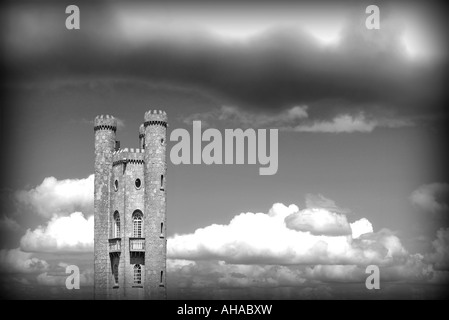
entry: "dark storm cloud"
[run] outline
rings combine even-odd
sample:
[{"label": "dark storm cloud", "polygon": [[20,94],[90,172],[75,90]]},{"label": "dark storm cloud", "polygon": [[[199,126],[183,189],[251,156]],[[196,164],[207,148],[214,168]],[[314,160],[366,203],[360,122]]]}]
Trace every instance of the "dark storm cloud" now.
[{"label": "dark storm cloud", "polygon": [[381,31],[369,31],[364,26],[364,13],[353,16],[348,10],[349,19],[340,35],[340,40],[335,46],[324,46],[309,34],[297,28],[285,26],[274,27],[243,41],[226,40],[206,30],[189,28],[172,30],[163,26],[143,32],[137,23],[132,28],[124,23],[123,17],[128,13],[109,4],[81,6],[82,14],[81,30],[69,31],[64,28],[66,14],[64,5],[55,4],[37,7],[32,4],[25,6],[11,6],[3,11],[5,24],[2,38],[5,45],[5,61],[8,67],[10,80],[27,81],[51,80],[64,78],[105,77],[137,78],[145,80],[194,87],[216,95],[225,104],[232,104],[244,108],[252,108],[268,112],[303,104],[310,105],[309,113],[311,118],[369,110],[372,115],[390,113],[394,116],[428,117],[446,115],[441,106],[443,91],[443,71],[446,64],[445,56],[417,62],[408,58],[401,39],[403,28],[388,21],[395,19],[385,14]]}]

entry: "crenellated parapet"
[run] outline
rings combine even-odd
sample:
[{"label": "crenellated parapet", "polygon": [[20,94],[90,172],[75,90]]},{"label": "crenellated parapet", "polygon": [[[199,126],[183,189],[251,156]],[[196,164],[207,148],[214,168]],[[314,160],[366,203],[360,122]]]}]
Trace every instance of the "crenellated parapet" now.
[{"label": "crenellated parapet", "polygon": [[144,126],[146,127],[152,125],[158,125],[167,128],[167,115],[165,111],[159,110],[150,110],[146,112],[144,117],[145,121]]},{"label": "crenellated parapet", "polygon": [[103,130],[111,130],[115,132],[117,129],[117,121],[113,116],[107,115],[100,115],[95,117],[94,122],[94,131]]},{"label": "crenellated parapet", "polygon": [[145,163],[144,156],[144,149],[136,148],[124,148],[114,152],[113,155],[113,166],[115,166],[127,163],[132,164],[143,164]]}]

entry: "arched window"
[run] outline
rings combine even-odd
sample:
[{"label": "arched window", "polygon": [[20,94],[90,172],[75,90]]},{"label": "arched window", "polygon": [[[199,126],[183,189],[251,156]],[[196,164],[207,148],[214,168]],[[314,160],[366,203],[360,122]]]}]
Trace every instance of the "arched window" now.
[{"label": "arched window", "polygon": [[116,262],[113,266],[113,275],[115,283],[115,285],[118,285],[118,265]]},{"label": "arched window", "polygon": [[140,264],[136,264],[134,267],[134,284],[141,284],[141,266]]},{"label": "arched window", "polygon": [[142,232],[142,224],[143,220],[142,213],[138,211],[135,211],[133,214],[133,235],[135,238],[139,238],[143,237]]},{"label": "arched window", "polygon": [[113,237],[116,238],[120,238],[120,216],[118,211],[115,211],[114,216],[114,220]]}]

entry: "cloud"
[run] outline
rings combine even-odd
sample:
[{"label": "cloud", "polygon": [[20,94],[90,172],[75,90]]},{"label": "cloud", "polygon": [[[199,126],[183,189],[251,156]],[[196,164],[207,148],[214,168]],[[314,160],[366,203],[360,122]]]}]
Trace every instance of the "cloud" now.
[{"label": "cloud", "polygon": [[362,235],[368,233],[372,233],[373,231],[373,227],[371,223],[365,218],[361,219],[349,224],[351,228],[352,234],[352,238],[355,239],[359,238]]},{"label": "cloud", "polygon": [[316,122],[311,125],[301,125],[296,127],[294,131],[303,132],[316,132],[335,133],[339,133],[346,132],[344,133],[357,132],[371,132],[376,127],[375,123],[371,121],[367,122],[365,118],[361,115],[354,117],[350,115],[339,115],[330,122]]},{"label": "cloud", "polygon": [[66,215],[76,211],[81,211],[86,214],[93,214],[94,188],[94,175],[90,175],[87,179],[72,179],[58,180],[53,177],[46,177],[41,184],[30,190],[22,190],[17,192],[15,196],[18,202],[29,207],[43,217],[51,217],[55,214],[60,215]]},{"label": "cloud", "polygon": [[328,211],[329,210],[318,208],[314,208],[310,209],[305,209],[290,215],[284,220],[287,228],[299,231],[307,231],[316,235],[320,235],[341,236],[351,234],[351,229],[349,224],[345,215],[340,214]]},{"label": "cloud", "polygon": [[[388,10],[383,13],[382,28],[373,32],[364,28],[365,12],[357,5],[345,6],[339,20],[339,41],[332,46],[325,46],[307,31],[309,25],[284,25],[282,17],[294,11],[298,22],[301,18],[317,21],[323,17],[322,9],[311,15],[307,3],[303,11],[295,7],[283,6],[276,21],[259,18],[263,22],[253,36],[241,41],[225,41],[216,31],[222,16],[205,20],[205,16],[213,17],[218,14],[216,8],[202,8],[197,12],[205,12],[200,18],[194,15],[196,10],[186,10],[184,6],[170,8],[170,16],[182,19],[175,27],[160,10],[167,10],[154,4],[117,4],[108,2],[101,5],[90,4],[83,16],[83,27],[77,31],[77,37],[67,37],[66,30],[60,27],[60,13],[52,4],[40,5],[28,4],[25,8],[11,4],[5,7],[5,64],[15,80],[27,82],[34,81],[45,83],[47,79],[86,78],[97,77],[134,79],[198,89],[213,95],[224,105],[236,105],[271,115],[275,109],[281,112],[295,106],[307,105],[312,124],[300,126],[299,131],[369,132],[375,127],[386,126],[360,117],[358,112],[369,110],[373,113],[384,114],[394,110],[393,118],[403,116],[418,117],[448,113],[441,105],[445,87],[442,75],[447,62],[443,53],[423,62],[409,57],[403,41],[404,35],[414,33],[406,28],[419,22],[426,25],[426,39],[433,38],[435,43],[445,43],[444,24],[433,16],[431,20],[419,9],[412,15],[400,14],[408,23],[393,23],[399,18]],[[226,9],[235,19],[252,6],[239,6],[237,14],[230,4]],[[271,13],[270,8],[246,15],[256,18],[259,13]],[[425,9],[436,9],[429,5]]]},{"label": "cloud", "polygon": [[369,120],[366,118],[364,114],[353,115],[345,114],[337,116],[330,121],[316,121],[311,124],[301,124],[292,129],[298,132],[309,132],[332,133],[350,133],[355,132],[368,133],[379,127],[396,128],[404,127],[413,125],[413,123],[409,121],[396,119],[380,120],[373,119]]},{"label": "cloud", "polygon": [[426,184],[421,186],[417,189],[411,194],[410,199],[412,203],[426,212],[435,213],[447,213],[449,206],[449,184],[445,183],[432,183],[430,184]]},{"label": "cloud", "polygon": [[449,271],[449,228],[444,229],[442,228],[437,231],[436,238],[432,243],[433,252],[426,255],[426,260],[434,265],[434,269],[441,271]]},{"label": "cloud", "polygon": [[331,120],[324,120],[310,119],[308,111],[309,107],[305,106],[295,106],[291,108],[282,110],[277,113],[264,113],[253,111],[247,111],[237,107],[223,106],[219,109],[190,115],[182,117],[182,121],[187,124],[191,124],[192,121],[201,120],[203,126],[211,126],[219,123],[226,126],[249,128],[265,128],[270,127],[279,129],[285,131],[323,133],[351,133],[355,132],[368,133],[379,127],[390,128],[400,128],[415,125],[412,121],[404,119],[392,118],[379,118],[371,117],[369,120],[362,112],[356,115],[344,114],[340,114],[336,116]]},{"label": "cloud", "polygon": [[269,265],[251,265],[229,264],[222,261],[194,261],[167,259],[168,283],[168,298],[173,299],[180,299],[188,297],[192,299],[274,299],[317,299],[330,298],[333,290],[325,284],[308,282],[305,276],[304,267]]},{"label": "cloud", "polygon": [[24,252],[19,248],[15,249],[4,249],[0,250],[0,271],[3,273],[35,273],[44,271],[49,268],[49,264],[44,260],[33,257],[31,253]]},{"label": "cloud", "polygon": [[[372,292],[363,289],[367,277],[366,266],[373,264],[380,268],[382,292],[378,292],[378,297],[388,298],[403,297],[415,297],[418,291],[425,293],[426,284],[433,283],[441,284],[447,282],[447,276],[441,271],[435,271],[434,266],[420,254],[411,254],[403,247],[399,238],[390,230],[384,229],[374,232],[371,224],[365,217],[351,224],[353,236],[323,236],[313,235],[306,231],[297,231],[288,229],[281,223],[300,212],[296,205],[285,206],[281,204],[274,204],[267,214],[244,213],[234,217],[228,225],[219,226],[215,225],[200,229],[189,235],[176,235],[168,240],[168,255],[167,266],[170,299],[192,298],[231,299],[289,299],[372,298]],[[435,247],[440,247],[440,243],[446,235],[441,233]],[[313,251],[304,253],[301,249],[308,246],[314,247]],[[305,237],[284,236],[288,232]],[[441,297],[442,292],[435,292],[435,297]],[[404,284],[393,290],[392,285]],[[408,284],[413,284],[413,292],[408,288]],[[340,222],[337,218],[334,222],[338,226]]]},{"label": "cloud", "polygon": [[348,213],[351,211],[350,210],[343,208],[339,207],[332,199],[327,198],[321,194],[306,194],[305,199],[307,209],[308,208],[319,208],[338,213]]},{"label": "cloud", "polygon": [[[368,264],[387,265],[400,257],[406,256],[407,252],[403,247],[398,237],[385,228],[376,233],[365,234],[358,239],[352,239],[350,228],[344,229],[347,235],[317,235],[305,230],[295,230],[288,228],[285,221],[299,213],[298,207],[294,205],[286,206],[279,203],[274,205],[267,214],[261,213],[242,213],[234,217],[228,225],[212,225],[204,228],[198,229],[193,233],[184,235],[176,235],[168,240],[168,257],[176,259],[199,260],[214,259],[236,264],[278,264],[282,265],[305,264],[350,264],[363,265]],[[346,228],[345,219],[338,215],[326,213],[308,216],[309,226],[319,227],[326,231],[342,231],[342,226]]]},{"label": "cloud", "polygon": [[[384,284],[388,282],[403,281],[411,282],[422,281],[429,281],[433,278],[432,268],[424,263],[422,255],[417,254],[413,255],[410,255],[394,264],[389,266],[380,267],[381,282]],[[343,283],[349,283],[353,282],[358,283],[364,283],[367,277],[366,266],[354,265],[317,265],[313,266],[306,266],[302,276],[309,281],[318,281],[326,283],[338,282]]]},{"label": "cloud", "polygon": [[182,118],[183,122],[190,125],[192,121],[199,120],[206,125],[210,125],[212,122],[217,121],[229,126],[237,126],[245,128],[264,128],[271,127],[284,128],[290,125],[294,124],[300,120],[308,117],[307,106],[295,106],[276,114],[269,114],[257,113],[246,111],[234,106],[223,106],[219,109],[209,111],[202,113],[196,113]]},{"label": "cloud", "polygon": [[[335,202],[321,195],[313,196],[309,195],[306,209],[301,210],[295,205],[274,204],[267,213],[243,213],[234,217],[228,225],[211,225],[186,235],[176,235],[168,239],[168,255],[167,266],[169,290],[169,298],[217,298],[252,299],[256,298],[277,299],[316,299],[335,298],[349,293],[336,293],[335,283],[362,285],[366,279],[365,266],[373,263],[380,267],[383,288],[391,282],[404,281],[408,283],[442,283],[447,277],[443,271],[447,269],[448,250],[448,230],[440,230],[433,244],[434,253],[425,255],[409,254],[395,233],[385,228],[374,233],[372,225],[366,218],[350,223],[344,214],[330,211],[331,206],[338,208]],[[56,268],[50,269],[49,264],[23,251],[62,253],[91,252],[93,247],[93,217],[86,218],[80,212],[65,216],[55,216],[45,225],[28,231],[21,240],[22,249],[1,250],[1,272],[38,273],[36,280],[38,285],[52,288],[65,287],[65,263],[59,263]],[[90,288],[93,284],[93,269],[82,270],[81,284]]]},{"label": "cloud", "polygon": [[93,251],[94,231],[94,217],[90,216],[88,219],[84,218],[83,214],[79,212],[75,212],[68,216],[64,217],[59,217],[55,216],[50,220],[46,226],[39,226],[33,230],[28,229],[20,242],[22,250],[30,252],[88,252]]},{"label": "cloud", "polygon": [[16,232],[21,230],[22,229],[18,222],[14,220],[14,219],[7,216],[2,216],[0,219],[0,234],[3,234],[9,232]]},{"label": "cloud", "polygon": [[[168,293],[170,299],[179,299],[187,297],[194,298],[227,299],[312,299],[345,298],[350,296],[344,290],[351,290],[351,285],[355,284],[354,297],[360,298],[371,293],[364,286],[367,277],[366,266],[356,265],[265,265],[259,264],[253,265],[231,264],[217,260],[200,260],[196,261],[167,259],[168,284],[170,289]],[[384,266],[380,267],[382,289],[388,288],[390,283],[426,283],[430,281],[435,281],[434,273],[430,267],[423,263],[422,256],[418,255],[412,255],[390,266]],[[382,296],[385,298],[389,296],[382,291]],[[347,286],[335,286],[335,284],[343,284]]]},{"label": "cloud", "polygon": [[305,277],[311,280],[315,280],[327,282],[362,282],[366,278],[365,269],[360,267],[356,265],[314,265],[316,266],[305,267]]},{"label": "cloud", "polygon": [[[59,287],[66,288],[66,280],[69,274],[65,273],[65,266],[60,266],[59,271],[46,272],[39,274],[36,278],[38,284],[40,285],[54,287]],[[93,269],[84,269],[80,274],[80,286],[93,286],[94,282],[94,273]]]}]

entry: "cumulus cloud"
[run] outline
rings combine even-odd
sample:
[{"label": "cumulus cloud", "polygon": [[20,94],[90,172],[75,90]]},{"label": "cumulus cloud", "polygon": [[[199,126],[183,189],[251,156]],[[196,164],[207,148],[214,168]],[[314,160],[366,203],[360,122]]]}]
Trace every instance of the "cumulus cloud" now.
[{"label": "cumulus cloud", "polygon": [[3,273],[35,273],[45,271],[49,268],[49,264],[44,260],[39,259],[35,257],[30,253],[24,252],[19,248],[14,249],[4,249],[0,250],[0,271]]},{"label": "cumulus cloud", "polygon": [[434,213],[447,213],[449,206],[449,184],[445,183],[432,183],[430,184],[426,184],[421,186],[412,193],[410,197],[411,202],[418,207],[427,212]]},{"label": "cumulus cloud", "polygon": [[20,242],[22,250],[30,252],[88,252],[93,250],[94,232],[94,217],[92,216],[86,219],[81,212],[75,212],[68,216],[62,217],[55,216],[50,220],[46,226],[39,226],[33,230],[28,229]]},{"label": "cumulus cloud", "polygon": [[[169,291],[169,298],[254,299],[323,299],[349,297],[356,298],[364,297],[372,298],[367,290],[361,290],[367,277],[366,266],[372,264],[379,265],[381,276],[382,297],[415,296],[417,291],[422,291],[426,283],[443,283],[447,277],[440,271],[435,271],[433,265],[428,263],[422,254],[409,254],[394,232],[384,228],[374,233],[371,223],[367,219],[363,218],[349,225],[354,236],[323,236],[313,235],[307,231],[289,230],[283,222],[300,211],[296,205],[285,206],[281,204],[274,204],[267,214],[244,213],[234,217],[228,225],[219,226],[215,225],[200,229],[189,235],[176,236],[168,240],[168,256],[167,267],[169,285],[173,289]],[[407,286],[390,290],[393,283],[413,283],[415,291],[411,294]],[[444,234],[441,234],[434,246],[439,247]],[[304,247],[313,247],[312,252],[308,252]],[[280,233],[290,233],[286,238]],[[336,286],[337,282],[346,286]],[[340,221],[333,220],[338,225]]]},{"label": "cumulus cloud", "polygon": [[350,224],[353,239],[357,239],[358,238],[362,235],[368,233],[372,233],[373,231],[373,227],[371,223],[366,218],[362,218],[362,219],[356,221]]},{"label": "cumulus cloud", "polygon": [[305,195],[305,203],[307,208],[320,208],[325,209],[332,212],[341,213],[349,213],[350,211],[349,209],[339,207],[334,200],[327,198],[321,194],[309,194],[311,193]]},{"label": "cumulus cloud", "polygon": [[72,179],[58,180],[53,177],[46,177],[41,184],[30,190],[21,190],[16,193],[16,199],[21,204],[26,205],[43,217],[50,217],[55,214],[60,215],[66,215],[77,211],[81,211],[86,214],[93,214],[94,186],[94,175],[90,175],[87,179]]},{"label": "cumulus cloud", "polygon": [[314,216],[313,214],[308,217],[307,223],[313,226],[320,227],[324,230],[341,230],[343,224],[347,235],[319,235],[303,230],[295,230],[287,227],[285,220],[300,213],[298,207],[294,205],[286,206],[280,203],[273,205],[268,214],[260,213],[242,213],[234,217],[228,225],[212,225],[204,228],[198,229],[192,234],[176,235],[168,240],[168,256],[171,258],[193,260],[212,259],[222,260],[228,263],[251,264],[279,264],[283,265],[302,264],[370,264],[387,265],[395,259],[407,254],[398,237],[393,233],[385,229],[375,233],[366,234],[358,239],[352,239],[350,227],[345,224],[345,219],[327,212]]},{"label": "cumulus cloud", "polygon": [[329,210],[318,208],[314,208],[310,209],[305,209],[290,215],[284,220],[287,228],[299,231],[307,231],[317,235],[322,235],[339,236],[351,234],[351,229],[349,224],[345,215],[340,214],[328,211]]},{"label": "cumulus cloud", "polygon": [[[336,283],[362,283],[366,280],[365,265],[376,264],[381,268],[382,283],[403,281],[440,283],[446,277],[442,270],[447,268],[448,230],[440,230],[433,244],[435,253],[431,255],[409,254],[395,233],[385,228],[374,233],[372,225],[365,217],[350,224],[345,215],[322,208],[312,208],[313,203],[336,206],[330,199],[309,197],[308,208],[301,210],[295,205],[274,204],[267,213],[243,213],[234,217],[228,225],[213,225],[197,230],[193,234],[177,235],[168,239],[168,254],[167,269],[170,288],[169,297],[220,298],[249,299],[257,298],[276,299],[318,299],[339,297],[329,284]],[[38,285],[55,288],[65,286],[65,263],[59,263],[56,269],[50,270],[48,263],[21,250],[45,252],[72,252],[91,251],[93,242],[93,217],[85,219],[81,213],[74,213],[66,217],[53,217],[46,226],[27,231],[21,242],[22,248],[1,252],[1,271],[38,273],[36,280]],[[93,270],[82,270],[81,285],[92,286]]]}]

